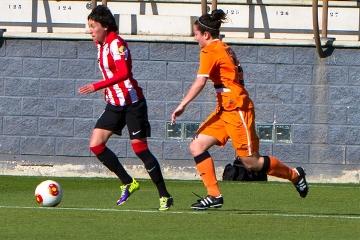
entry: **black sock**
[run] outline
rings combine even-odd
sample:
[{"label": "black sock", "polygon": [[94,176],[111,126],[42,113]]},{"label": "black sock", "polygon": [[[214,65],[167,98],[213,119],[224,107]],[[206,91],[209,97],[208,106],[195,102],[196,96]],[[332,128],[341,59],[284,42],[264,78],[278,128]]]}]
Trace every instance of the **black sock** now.
[{"label": "black sock", "polygon": [[264,160],[263,166],[261,170],[260,171],[261,174],[267,175],[268,169],[269,171],[270,163],[270,158],[267,156],[263,156]]},{"label": "black sock", "polygon": [[110,149],[106,147],[104,151],[98,155],[97,156],[97,157],[108,169],[116,174],[123,184],[128,184],[132,182],[132,178],[131,177],[126,171],[122,165],[119,161],[117,157]]},{"label": "black sock", "polygon": [[162,175],[160,166],[157,160],[149,150],[146,150],[136,155],[143,161],[143,162],[148,173],[153,182],[156,186],[158,190],[160,198],[161,197],[170,197],[170,195],[168,192]]}]

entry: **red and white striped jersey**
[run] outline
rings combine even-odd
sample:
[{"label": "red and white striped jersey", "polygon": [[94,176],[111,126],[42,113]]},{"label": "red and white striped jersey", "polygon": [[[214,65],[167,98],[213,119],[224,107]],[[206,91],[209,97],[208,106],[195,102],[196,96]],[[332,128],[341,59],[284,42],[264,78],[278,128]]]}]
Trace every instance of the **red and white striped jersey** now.
[{"label": "red and white striped jersey", "polygon": [[106,37],[105,43],[97,43],[98,51],[98,63],[104,79],[92,84],[96,90],[105,88],[105,101],[115,106],[125,106],[136,102],[144,97],[142,89],[133,77],[131,56],[126,42],[114,32],[110,32]]}]

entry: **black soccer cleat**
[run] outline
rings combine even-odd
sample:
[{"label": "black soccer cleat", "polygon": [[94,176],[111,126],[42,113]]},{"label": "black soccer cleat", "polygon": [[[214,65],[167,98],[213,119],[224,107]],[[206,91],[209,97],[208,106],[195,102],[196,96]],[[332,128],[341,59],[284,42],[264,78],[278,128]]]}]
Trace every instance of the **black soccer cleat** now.
[{"label": "black soccer cleat", "polygon": [[205,197],[198,199],[197,202],[191,205],[191,208],[195,210],[205,210],[209,208],[221,208],[223,204],[224,201],[222,195],[220,195],[217,197],[211,196],[209,195]]},{"label": "black soccer cleat", "polygon": [[304,169],[301,167],[296,167],[294,170],[299,174],[298,181],[295,183],[294,184],[295,187],[301,197],[304,198],[307,196],[309,189],[308,183],[307,182],[305,176],[306,175]]}]

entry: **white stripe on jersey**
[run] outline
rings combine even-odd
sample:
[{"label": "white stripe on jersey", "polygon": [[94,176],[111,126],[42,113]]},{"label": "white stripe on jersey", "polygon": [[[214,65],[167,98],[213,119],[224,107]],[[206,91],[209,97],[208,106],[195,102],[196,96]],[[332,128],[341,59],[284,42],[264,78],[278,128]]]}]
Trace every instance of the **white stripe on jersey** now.
[{"label": "white stripe on jersey", "polygon": [[119,41],[118,39],[115,39],[111,42],[110,47],[110,53],[112,56],[114,60],[114,61],[119,60],[121,59],[121,55],[120,54],[118,45]]},{"label": "white stripe on jersey", "polygon": [[[103,69],[104,67],[105,73],[103,73],[104,76],[106,72],[106,76],[108,79],[113,77],[113,73],[110,70],[108,60],[108,55],[110,50],[108,44],[105,44],[103,48],[102,57]],[[114,97],[110,88],[112,87],[108,87],[107,94],[107,101],[114,105],[116,104],[114,98]],[[118,95],[117,93],[116,95]]]},{"label": "white stripe on jersey", "polygon": [[128,79],[124,81],[124,84],[125,86],[128,90],[131,100],[132,104],[133,103],[138,101],[138,97],[135,89],[131,83],[129,79]]},{"label": "white stripe on jersey", "polygon": [[114,84],[113,86],[113,90],[114,89],[119,100],[119,102],[120,106],[124,106],[125,104],[125,100],[124,95],[122,90],[119,86],[119,84]]},{"label": "white stripe on jersey", "polygon": [[111,91],[110,88],[107,88],[106,94],[107,92],[106,97],[106,101],[112,103],[110,104],[115,105],[115,102]]},{"label": "white stripe on jersey", "polygon": [[113,73],[110,70],[108,60],[108,55],[110,50],[108,44],[105,44],[104,47],[103,52],[103,56],[102,58],[103,62],[103,66],[107,76],[109,79],[113,77]]},{"label": "white stripe on jersey", "polygon": [[[121,38],[115,36],[115,33],[110,33],[109,37],[109,41],[99,48],[99,62],[100,68],[105,79],[110,79],[117,75],[118,71],[125,71],[122,69],[117,69],[117,61],[127,61],[130,55],[129,49],[127,49],[126,44],[122,42]],[[143,97],[143,95],[140,87],[137,86],[136,80],[131,77],[122,83],[116,83],[113,85],[106,88],[106,94],[105,98],[107,102],[113,105],[117,105],[124,106],[130,103],[138,102],[140,96]],[[126,66],[121,64],[121,67],[130,67],[129,72],[131,69],[131,63],[125,62]],[[128,75],[132,76],[131,71]]]}]

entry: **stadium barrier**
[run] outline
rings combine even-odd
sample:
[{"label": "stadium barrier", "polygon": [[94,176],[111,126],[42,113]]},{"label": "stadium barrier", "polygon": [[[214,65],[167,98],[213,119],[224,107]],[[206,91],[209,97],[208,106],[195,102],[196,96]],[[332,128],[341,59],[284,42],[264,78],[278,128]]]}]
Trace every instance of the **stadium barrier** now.
[{"label": "stadium barrier", "polygon": [[[120,25],[120,33],[127,35],[153,35],[176,36],[191,36],[191,23],[194,18],[210,10],[209,4],[213,5],[210,9],[221,8],[228,14],[229,20],[221,30],[225,37],[231,38],[264,39],[288,39],[301,40],[314,38],[313,31],[318,29],[312,19],[317,20],[314,14],[319,15],[323,33],[330,38],[336,38],[336,41],[349,41],[358,42],[360,38],[359,2],[355,0],[331,1],[324,1],[323,13],[317,14],[318,1],[306,0],[295,0],[291,1],[271,0],[253,1],[245,0],[228,0],[207,2],[203,0],[165,0],[153,1],[113,0],[111,1],[104,1],[114,13]],[[27,33],[31,32],[54,33],[86,33],[87,29],[86,18],[96,1],[87,1],[77,0],[63,1],[47,0],[43,1],[27,0],[16,2],[9,0],[2,0],[0,4],[2,11],[0,18],[0,27],[7,28],[8,32],[18,32]],[[323,46],[327,41],[321,41]]]}]

